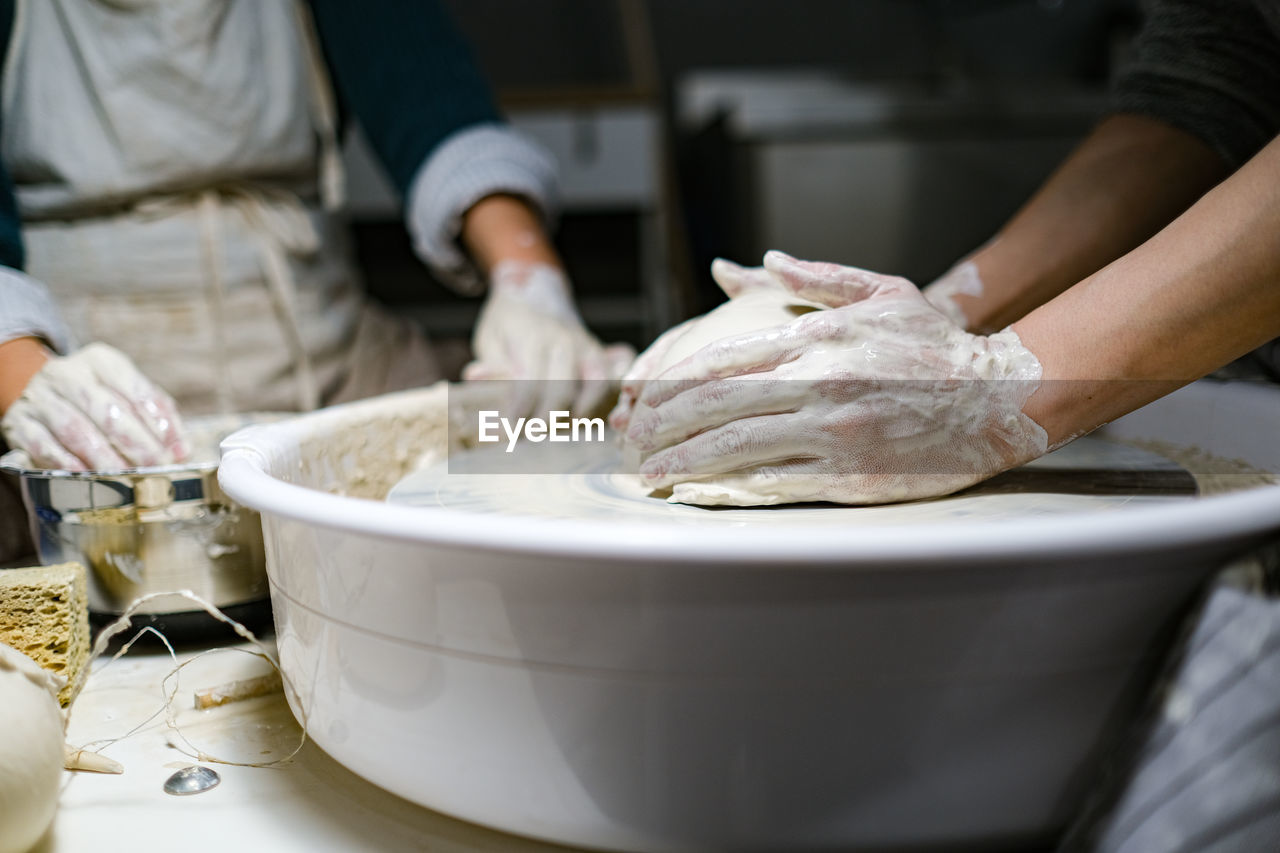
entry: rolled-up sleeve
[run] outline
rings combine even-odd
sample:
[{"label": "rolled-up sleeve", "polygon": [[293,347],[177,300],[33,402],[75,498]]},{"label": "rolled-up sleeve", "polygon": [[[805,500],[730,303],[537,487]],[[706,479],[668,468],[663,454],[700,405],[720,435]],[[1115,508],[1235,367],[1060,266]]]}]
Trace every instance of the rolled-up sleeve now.
[{"label": "rolled-up sleeve", "polygon": [[1149,5],[1147,19],[1136,41],[1133,54],[1117,78],[1113,94],[1114,111],[1148,116],[1183,130],[1205,141],[1233,168],[1239,167],[1280,132],[1280,15],[1264,15],[1253,0],[1157,0]]},{"label": "rolled-up sleeve", "polygon": [[44,339],[56,352],[65,353],[74,348],[75,342],[70,332],[47,289],[41,283],[22,272],[8,267],[0,267],[0,342],[28,336]]},{"label": "rolled-up sleeve", "polygon": [[483,289],[483,283],[459,245],[463,214],[481,198],[499,193],[517,195],[529,200],[549,222],[555,214],[555,162],[538,147],[505,125],[491,124],[466,128],[455,133],[434,150],[420,169],[411,187],[406,213],[408,226],[417,252],[433,270],[460,292],[475,293]]},{"label": "rolled-up sleeve", "polygon": [[466,293],[480,289],[479,279],[458,243],[464,213],[481,198],[499,193],[523,196],[549,223],[555,215],[555,165],[550,156],[506,125],[463,37],[437,0],[363,0],[310,0],[320,40],[343,104],[356,116],[405,203],[405,218],[419,256],[447,283]]}]

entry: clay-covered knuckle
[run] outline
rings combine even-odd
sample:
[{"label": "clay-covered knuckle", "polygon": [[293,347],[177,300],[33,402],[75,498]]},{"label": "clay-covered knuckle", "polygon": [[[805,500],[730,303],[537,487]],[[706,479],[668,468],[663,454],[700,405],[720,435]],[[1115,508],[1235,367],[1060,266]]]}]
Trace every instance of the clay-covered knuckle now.
[{"label": "clay-covered knuckle", "polygon": [[704,377],[684,378],[677,375],[677,370],[681,365],[676,365],[664,372],[659,379],[653,379],[645,383],[637,398],[637,406],[649,409],[658,409],[688,391],[710,380]]},{"label": "clay-covered knuckle", "polygon": [[835,309],[857,303],[871,297],[874,292],[858,284],[842,281],[814,278],[816,279],[791,279],[787,285],[797,297]]},{"label": "clay-covered knuckle", "polygon": [[698,437],[709,442],[709,447],[694,466],[690,466],[695,476],[708,475],[812,453],[814,449],[803,433],[793,430],[794,422],[788,415],[766,415],[735,421]]},{"label": "clay-covered knuckle", "polygon": [[641,465],[640,474],[652,487],[664,487],[694,477],[725,473],[739,466],[734,460],[715,455],[711,438],[704,434],[689,439],[677,445],[655,452]]},{"label": "clay-covered knuckle", "polygon": [[810,383],[800,380],[772,378],[735,377],[710,382],[689,393],[696,394],[693,404],[701,414],[704,421],[711,425],[719,425],[746,418],[795,412],[803,407],[808,400]]},{"label": "clay-covered knuckle", "polygon": [[797,260],[781,253],[772,252],[766,255],[765,267],[785,280],[798,295],[836,307],[854,303],[875,295],[900,292],[908,288],[915,292],[915,286],[905,278],[877,273],[866,269],[825,262],[813,262]]},{"label": "clay-covered knuckle", "polygon": [[792,339],[788,327],[780,327],[774,330],[768,330],[713,342],[694,353],[685,360],[671,369],[670,374],[674,379],[693,378],[714,379],[744,375],[770,368],[786,360],[793,350]]},{"label": "clay-covered knuckle", "polygon": [[827,344],[840,343],[853,344],[865,337],[864,331],[859,328],[858,315],[847,307],[825,311],[813,312],[803,315],[795,320],[785,328],[785,346],[790,349],[807,350],[815,344]]},{"label": "clay-covered knuckle", "polygon": [[168,447],[144,420],[139,417],[128,400],[118,400],[107,407],[104,413],[95,412],[92,417],[102,435],[116,453],[125,463],[136,466],[162,464],[174,461]]},{"label": "clay-covered knuckle", "polygon": [[654,452],[673,445],[698,431],[697,413],[674,401],[659,408],[639,407],[633,412],[626,434],[626,442],[642,452]]},{"label": "clay-covered knuckle", "polygon": [[652,440],[653,433],[660,427],[660,416],[653,408],[637,406],[633,408],[630,414],[624,437],[625,442],[641,452],[649,452],[658,449],[658,445]]},{"label": "clay-covered knuckle", "polygon": [[836,265],[801,261],[779,251],[771,251],[766,253],[763,264],[765,270],[774,275],[785,288],[800,297],[824,304],[829,304],[833,299],[843,304],[840,288],[836,279],[830,275]]},{"label": "clay-covered knuckle", "polygon": [[774,413],[777,406],[790,407],[794,402],[789,399],[782,405],[773,400],[786,392],[787,384],[778,381],[743,378],[732,378],[706,382],[688,390],[662,406],[655,416],[659,420],[649,436],[650,441],[664,447],[685,440],[699,433],[722,427],[733,422]]},{"label": "clay-covered knuckle", "polygon": [[638,473],[643,483],[651,488],[662,488],[672,484],[681,478],[679,471],[682,466],[681,448],[667,448],[648,455],[640,465]]}]

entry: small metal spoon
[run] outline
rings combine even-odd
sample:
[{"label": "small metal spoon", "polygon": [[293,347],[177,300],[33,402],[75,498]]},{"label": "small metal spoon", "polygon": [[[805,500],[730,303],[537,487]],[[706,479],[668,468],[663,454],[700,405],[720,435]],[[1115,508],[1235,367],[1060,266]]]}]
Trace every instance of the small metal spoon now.
[{"label": "small metal spoon", "polygon": [[220,781],[219,775],[211,769],[203,766],[193,765],[179,770],[170,776],[164,784],[164,792],[173,795],[189,795],[203,792],[217,786]]}]

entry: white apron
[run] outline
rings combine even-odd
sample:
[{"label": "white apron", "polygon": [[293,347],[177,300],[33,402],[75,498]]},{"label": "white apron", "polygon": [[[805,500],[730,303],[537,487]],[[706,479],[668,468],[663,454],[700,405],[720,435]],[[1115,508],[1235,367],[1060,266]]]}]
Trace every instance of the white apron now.
[{"label": "white apron", "polygon": [[352,266],[343,223],[325,210],[338,206],[342,177],[335,143],[333,97],[305,7],[291,0],[20,0],[5,74],[3,151],[22,213],[28,272],[48,285],[80,342],[103,341],[124,351],[187,412],[305,409],[429,382],[438,376],[427,345],[415,328],[367,304]]}]

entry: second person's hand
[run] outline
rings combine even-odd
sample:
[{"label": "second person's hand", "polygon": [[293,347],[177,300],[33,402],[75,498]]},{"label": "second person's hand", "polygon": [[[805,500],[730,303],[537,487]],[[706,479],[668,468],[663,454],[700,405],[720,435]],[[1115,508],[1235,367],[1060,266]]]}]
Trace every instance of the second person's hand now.
[{"label": "second person's hand", "polygon": [[[0,420],[0,429],[11,448],[27,450],[34,466],[67,470],[108,470],[180,462],[190,453],[176,406],[170,396],[144,376],[122,352],[97,342],[66,356],[48,355]],[[31,338],[5,345],[24,344],[41,345]]]},{"label": "second person's hand", "polygon": [[508,417],[557,410],[587,413],[597,410],[610,391],[611,382],[620,379],[634,357],[634,349],[624,344],[604,345],[585,327],[574,306],[568,281],[561,269],[546,263],[504,261],[495,267],[490,277],[490,289],[473,336],[474,360],[463,369],[464,380],[514,380],[517,389],[510,399]]}]

